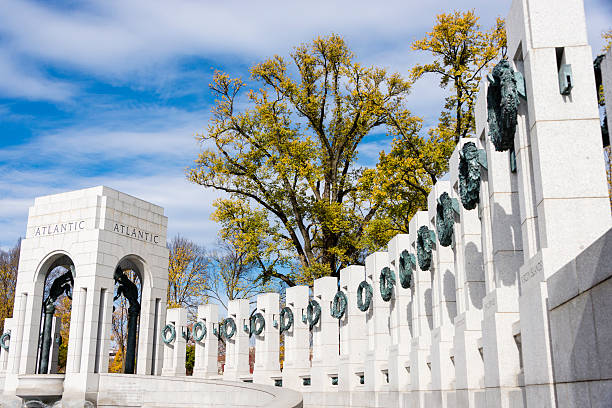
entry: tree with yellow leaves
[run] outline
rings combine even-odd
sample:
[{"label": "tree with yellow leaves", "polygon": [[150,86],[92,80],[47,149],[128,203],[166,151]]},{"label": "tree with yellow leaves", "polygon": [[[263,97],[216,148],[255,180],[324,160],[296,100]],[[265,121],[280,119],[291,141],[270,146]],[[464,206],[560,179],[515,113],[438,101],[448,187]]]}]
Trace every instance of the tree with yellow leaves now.
[{"label": "tree with yellow leaves", "polygon": [[4,319],[12,317],[13,311],[15,291],[19,260],[21,240],[18,240],[15,246],[6,251],[4,250],[0,250],[0,333],[3,332]]},{"label": "tree with yellow leaves", "polygon": [[206,303],[209,277],[208,275],[210,262],[203,248],[191,241],[178,235],[168,245],[170,255],[169,259],[168,278],[167,303],[168,308],[185,307],[189,309],[193,314],[198,304]]},{"label": "tree with yellow leaves", "polygon": [[[251,68],[251,78],[261,86],[248,92],[248,108],[241,112],[237,109],[243,104],[240,98],[247,85],[241,80],[222,73],[216,73],[211,88],[217,98],[207,133],[199,136],[210,148],[202,152],[187,177],[193,182],[227,192],[234,203],[226,205],[246,209],[218,218],[229,224],[251,224],[256,217],[265,223],[249,230],[252,236],[241,240],[248,242],[270,241],[278,246],[264,245],[265,250],[271,248],[274,256],[265,260],[262,275],[279,279],[290,285],[328,275],[337,276],[341,268],[349,264],[363,262],[365,234],[381,205],[381,197],[374,197],[361,181],[365,168],[357,164],[360,145],[366,136],[375,132],[399,133],[399,128],[409,127],[413,119],[405,104],[411,85],[398,74],[389,74],[382,68],[361,66],[342,38],[335,34],[295,48],[289,63],[284,57],[275,56]],[[294,268],[268,268],[277,260],[289,259],[296,264]],[[261,251],[261,247],[248,244],[248,251]],[[291,71],[297,72],[297,79],[292,76]]]},{"label": "tree with yellow leaves", "polygon": [[54,316],[60,317],[60,343],[58,355],[58,373],[62,373],[65,372],[67,357],[67,352],[69,337],[72,301],[67,296],[63,296],[57,303]]},{"label": "tree with yellow leaves", "polygon": [[612,48],[612,28],[611,28],[606,31],[602,32],[601,36],[603,40],[604,38],[605,44],[602,51],[604,54]]},{"label": "tree with yellow leaves", "polygon": [[424,38],[413,43],[412,49],[431,53],[434,59],[431,63],[423,65],[418,64],[412,70],[412,79],[417,80],[427,73],[431,73],[440,76],[440,87],[445,88],[451,87],[452,93],[447,97],[443,112],[441,113],[438,126],[430,134],[443,140],[453,138],[456,144],[460,138],[473,136],[475,127],[474,116],[474,104],[478,89],[478,84],[493,60],[497,58],[501,51],[505,54],[506,38],[504,19],[498,18],[494,27],[487,31],[481,31],[478,18],[473,11],[438,14],[432,31]]},{"label": "tree with yellow leaves", "polygon": [[231,269],[239,276],[252,276],[251,271],[255,271],[255,277],[265,286],[271,278],[279,279],[288,285],[293,285],[301,276],[295,273],[288,274],[280,272],[293,266],[287,256],[291,249],[291,241],[284,238],[277,228],[270,223],[266,211],[252,208],[244,200],[219,199],[214,204],[215,210],[211,217],[221,225],[219,237],[223,243],[224,254],[215,256],[221,266],[222,278],[231,286],[234,279],[229,276]]},{"label": "tree with yellow leaves", "polygon": [[426,208],[429,191],[439,178],[448,171],[448,160],[459,138],[474,136],[474,104],[479,82],[493,62],[505,50],[506,40],[503,20],[499,19],[491,30],[485,32],[480,29],[478,18],[473,11],[463,12],[457,11],[438,15],[432,31],[424,38],[413,43],[411,49],[430,52],[434,59],[430,64],[417,65],[410,71],[415,81],[430,73],[440,76],[440,87],[453,89],[447,98],[437,126],[429,131],[427,137],[422,136],[422,119],[407,115],[403,117],[391,116],[393,141],[391,150],[388,154],[381,152],[376,168],[364,172],[363,183],[367,184],[381,206],[374,220],[368,225],[367,244],[371,249],[377,249],[377,245],[385,242],[397,233],[407,233],[409,221],[417,210]]}]

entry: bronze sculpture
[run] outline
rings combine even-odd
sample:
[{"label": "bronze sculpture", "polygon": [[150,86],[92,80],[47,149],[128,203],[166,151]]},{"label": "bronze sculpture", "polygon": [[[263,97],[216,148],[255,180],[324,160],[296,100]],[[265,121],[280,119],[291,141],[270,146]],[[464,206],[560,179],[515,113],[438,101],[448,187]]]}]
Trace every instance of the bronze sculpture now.
[{"label": "bronze sculpture", "polygon": [[114,273],[114,280],[118,285],[114,301],[123,295],[129,301],[128,312],[128,331],[126,353],[125,358],[124,373],[130,374],[134,374],[135,370],[135,360],[137,332],[138,319],[140,310],[138,287],[122,271],[121,267],[117,267]]},{"label": "bronze sculpture", "polygon": [[73,267],[71,269],[54,279],[51,285],[47,296],[43,303],[44,320],[41,343],[41,350],[38,371],[39,374],[47,374],[49,367],[49,357],[52,339],[51,330],[52,332],[53,317],[55,310],[55,301],[63,294],[72,299],[71,293],[74,285],[74,280],[72,271]]}]

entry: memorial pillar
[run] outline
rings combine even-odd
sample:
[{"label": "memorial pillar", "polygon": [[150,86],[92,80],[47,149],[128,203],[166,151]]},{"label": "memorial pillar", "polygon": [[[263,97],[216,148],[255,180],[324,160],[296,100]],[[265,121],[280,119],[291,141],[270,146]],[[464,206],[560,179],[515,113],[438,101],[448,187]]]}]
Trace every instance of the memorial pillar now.
[{"label": "memorial pillar", "polygon": [[[432,370],[432,378],[431,385],[433,402],[434,406],[445,407],[451,407],[455,405],[454,396],[454,386],[455,374],[454,365],[450,355],[453,344],[454,328],[453,323],[457,313],[455,297],[456,293],[453,249],[451,248],[452,242],[447,246],[442,245],[442,239],[440,231],[435,227],[436,237],[435,249],[433,253],[432,268],[430,269],[432,276],[434,329],[432,333],[430,358]],[[446,222],[454,222],[455,214],[454,209],[450,215],[451,220],[441,221],[440,217],[448,214],[442,214],[437,209],[443,193],[451,195],[450,182],[440,179],[432,188],[428,197],[428,214],[431,224],[435,225]]]},{"label": "memorial pillar", "polygon": [[484,362],[484,378],[487,406],[522,407],[522,391],[519,387],[520,362],[519,349],[513,335],[512,324],[518,321],[518,271],[523,261],[521,227],[519,210],[518,181],[515,173],[511,171],[510,152],[497,152],[490,139],[487,124],[487,81],[483,78],[475,107],[476,131],[487,157],[487,169],[481,172],[480,200],[477,209],[480,218],[486,293],[483,303],[482,339],[479,346],[482,350]]},{"label": "memorial pillar", "polygon": [[[412,318],[412,306],[411,289],[415,276],[412,261],[406,262],[402,265],[399,263],[412,259],[416,260],[416,254],[410,249],[410,238],[408,234],[399,234],[392,238],[388,245],[388,250],[390,266],[396,276],[396,284],[393,289],[393,296],[390,302],[390,320],[391,342],[388,361],[390,392],[399,393],[397,397],[402,399],[402,395],[410,390],[410,375],[408,369],[410,365],[411,344],[412,334],[411,330]],[[410,285],[404,289],[401,281],[400,268],[405,268],[406,272],[410,274]],[[413,259],[409,256],[402,261],[402,253],[413,256]]]},{"label": "memorial pillar", "polygon": [[[452,196],[458,202],[459,216],[455,218],[453,247],[456,278],[456,293],[457,315],[454,321],[455,330],[453,348],[455,371],[456,405],[462,407],[486,407],[484,391],[484,363],[478,348],[482,337],[483,301],[486,292],[482,251],[481,226],[477,208],[467,209],[461,198],[460,177],[464,177],[464,190],[475,188],[480,189],[480,180],[470,180],[471,175],[475,172],[479,174],[486,170],[486,153],[481,149],[478,139],[474,138],[460,140],[449,161]],[[478,206],[479,191],[470,191],[470,195],[466,197],[467,207]],[[458,175],[461,161],[463,168],[462,176]]]},{"label": "memorial pillar", "polygon": [[193,374],[194,377],[208,378],[216,378],[219,376],[218,371],[218,337],[214,332],[218,322],[218,305],[214,304],[207,304],[198,306],[197,322],[201,325],[203,329],[199,329],[193,333],[194,339],[203,335],[199,330],[205,330],[206,333],[202,339],[195,341],[195,360]]},{"label": "memorial pillar", "polygon": [[11,342],[14,331],[14,318],[6,318],[4,321],[4,328],[3,332],[0,336],[6,335],[6,338],[1,338],[0,341],[4,341],[0,349],[0,375],[4,376],[7,370],[8,366],[8,362],[9,354],[11,351]]},{"label": "memorial pillar", "polygon": [[[187,309],[183,308],[167,309],[166,318],[166,324],[174,328],[174,332],[162,328],[162,335],[167,339],[164,343],[164,361],[161,376],[186,376],[185,362],[186,358],[186,340],[182,334],[187,333]],[[174,333],[174,339],[170,340],[172,336],[171,332]]]},{"label": "memorial pillar", "polygon": [[[365,389],[369,394],[374,406],[381,406],[380,401],[381,393],[389,391],[388,355],[391,338],[389,323],[390,311],[389,301],[384,301],[381,295],[380,287],[381,273],[385,267],[389,267],[389,256],[387,252],[374,252],[365,259],[367,280],[371,283],[373,290],[372,302],[366,314],[366,319],[368,331],[368,350],[366,354],[365,373]],[[395,279],[397,285],[397,275]]]},{"label": "memorial pillar", "polygon": [[[557,406],[550,346],[546,280],[608,230],[611,226],[610,207],[603,157],[600,122],[593,71],[592,50],[588,44],[583,1],[562,0],[553,3],[524,0],[513,2],[507,21],[508,52],[515,70],[523,72],[527,99],[526,110],[519,111],[519,127],[513,143],[521,147],[517,154],[517,170],[522,181],[519,185],[521,217],[525,228],[523,237],[525,246],[524,264],[520,269],[520,330],[527,406],[552,407]],[[571,392],[582,392],[580,387]]]},{"label": "memorial pillar", "polygon": [[339,325],[338,320],[331,316],[331,304],[335,295],[338,290],[338,283],[336,277],[325,277],[314,280],[313,300],[319,303],[321,309],[320,320],[312,329],[313,342],[312,363],[312,392],[337,392],[339,352]]},{"label": "memorial pillar", "polygon": [[245,321],[248,325],[249,313],[249,299],[236,299],[228,301],[228,318],[233,319],[236,325],[236,330],[231,338],[225,338],[226,353],[223,379],[230,381],[238,381],[250,378],[249,353],[249,335],[243,328]]},{"label": "memorial pillar", "polygon": [[367,337],[366,314],[357,307],[357,294],[359,285],[365,280],[365,267],[352,265],[340,270],[340,290],[344,292],[348,301],[345,314],[340,321],[340,347],[338,389],[345,401],[353,405],[360,406],[371,398],[364,392],[364,366],[367,347]]},{"label": "memorial pillar", "polygon": [[[310,334],[307,323],[302,322],[302,315],[305,315],[309,299],[309,286],[294,286],[286,289],[285,296],[286,306],[291,312],[293,319],[291,326],[283,332],[284,338],[285,350],[282,373],[282,377],[283,387],[289,388],[299,391],[310,390],[310,385],[304,386],[303,378],[310,380]],[[289,318],[287,314],[285,324],[288,324]],[[279,325],[281,324],[279,317]]]},{"label": "memorial pillar", "polygon": [[[413,283],[411,288],[412,306],[412,327],[413,335],[411,343],[410,365],[408,369],[410,375],[411,391],[409,398],[411,402],[409,406],[420,407],[426,407],[426,397],[429,392],[431,384],[431,364],[429,360],[431,341],[431,332],[433,328],[432,295],[432,283],[429,269],[422,269],[419,264],[417,256],[417,263],[414,270]],[[417,232],[423,225],[431,229],[427,211],[418,211],[409,222],[410,251],[416,255],[417,251]]]},{"label": "memorial pillar", "polygon": [[[279,329],[279,304],[280,298],[278,293],[266,293],[258,295],[257,300],[257,312],[262,314],[264,318],[264,326],[263,331],[260,335],[254,334],[255,340],[255,362],[253,372],[253,382],[270,385],[275,385],[275,381],[281,379],[279,355],[280,338]],[[259,327],[259,323],[256,319],[254,329]]]}]

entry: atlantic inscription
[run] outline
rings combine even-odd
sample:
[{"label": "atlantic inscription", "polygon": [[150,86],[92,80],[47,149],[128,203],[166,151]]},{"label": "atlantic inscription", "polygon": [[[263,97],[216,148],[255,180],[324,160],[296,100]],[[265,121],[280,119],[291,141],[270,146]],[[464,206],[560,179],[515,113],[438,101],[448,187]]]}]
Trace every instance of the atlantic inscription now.
[{"label": "atlantic inscription", "polygon": [[34,236],[43,236],[52,235],[69,232],[73,232],[85,229],[85,220],[76,221],[63,223],[45,225],[36,227],[35,230]]},{"label": "atlantic inscription", "polygon": [[133,238],[152,243],[157,244],[159,243],[159,236],[152,233],[140,230],[134,227],[124,225],[119,223],[115,223],[113,229],[114,232]]}]

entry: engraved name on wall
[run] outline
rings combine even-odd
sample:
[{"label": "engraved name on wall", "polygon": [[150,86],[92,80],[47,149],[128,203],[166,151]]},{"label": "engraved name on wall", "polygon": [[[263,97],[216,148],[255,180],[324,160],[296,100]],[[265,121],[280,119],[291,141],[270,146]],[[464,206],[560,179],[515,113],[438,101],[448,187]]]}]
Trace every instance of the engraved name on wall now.
[{"label": "engraved name on wall", "polygon": [[85,220],[77,220],[79,221],[74,221],[62,223],[51,224],[33,227],[34,235],[35,237],[42,236],[46,236],[79,231],[85,229]]},{"label": "engraved name on wall", "polygon": [[156,234],[150,232],[144,231],[134,227],[115,222],[113,226],[113,232],[139,240],[156,244],[160,244],[160,235]]}]

